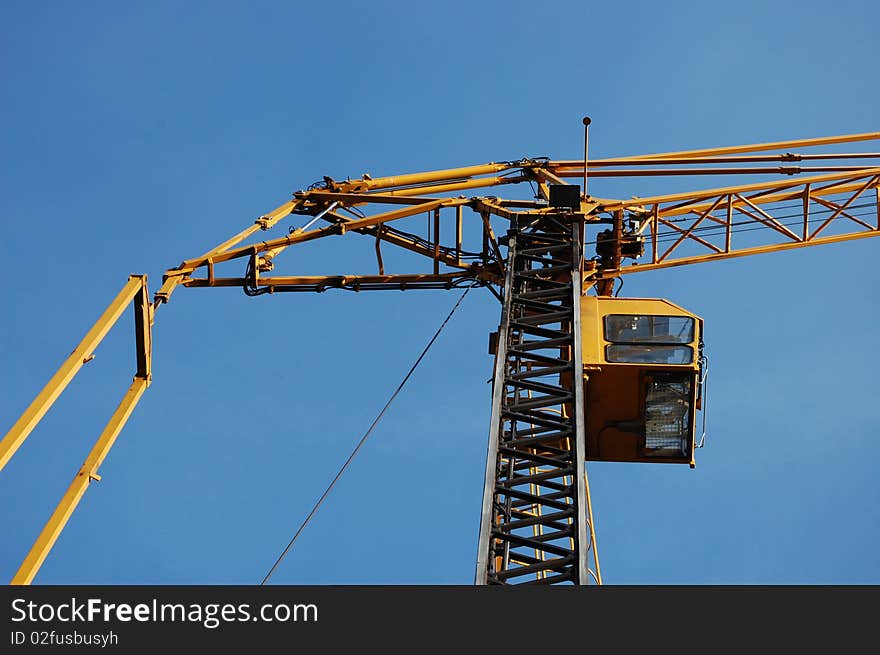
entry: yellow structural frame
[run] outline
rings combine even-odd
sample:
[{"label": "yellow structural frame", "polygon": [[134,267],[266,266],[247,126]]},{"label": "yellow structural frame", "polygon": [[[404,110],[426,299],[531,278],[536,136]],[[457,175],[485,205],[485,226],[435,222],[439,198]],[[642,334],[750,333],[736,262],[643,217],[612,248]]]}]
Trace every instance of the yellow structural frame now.
[{"label": "yellow structural frame", "polygon": [[[260,292],[331,289],[446,288],[461,284],[501,285],[504,279],[504,259],[490,219],[554,212],[547,204],[550,187],[572,177],[584,182],[579,206],[571,216],[585,225],[610,222],[617,246],[612,255],[583,263],[583,289],[595,288],[599,295],[610,295],[613,279],[624,274],[880,236],[880,161],[871,165],[821,166],[823,160],[880,160],[877,152],[794,154],[788,149],[880,140],[880,132],[600,159],[571,160],[525,159],[394,176],[337,181],[327,178],[319,186],[303,191],[214,248],[167,271],[151,304],[144,275],[132,275],[104,312],[0,442],[1,471],[130,304],[134,307],[138,369],[130,386],[13,579],[12,584],[30,584],[92,480],[100,480],[99,468],[151,380],[151,331],[157,307],[168,302],[176,287],[245,287]],[[277,257],[292,245],[355,232],[373,239],[380,274],[349,274],[326,276],[267,276]],[[789,179],[625,200],[596,198],[585,193],[588,177],[686,175],[733,175],[786,175]],[[640,233],[651,237],[650,262],[626,265],[620,248],[623,221],[628,214],[641,220]],[[389,244],[421,255],[431,261],[431,272],[385,275],[380,244]],[[732,245],[733,216],[747,217],[788,241],[742,248]],[[492,196],[465,197],[454,193],[525,183],[534,184],[542,200],[507,200]],[[795,233],[763,209],[766,204],[782,200],[800,200],[803,207],[803,228]],[[239,246],[258,232],[267,231],[292,213],[314,217],[306,227],[292,228],[286,236]],[[482,235],[482,252],[468,253],[462,247],[464,206],[480,215],[475,227]],[[433,232],[426,238],[397,229],[392,224],[421,213],[433,217]],[[870,194],[879,210],[871,224],[846,212],[853,200]],[[215,266],[239,259],[249,261],[249,273],[242,277],[217,277]],[[819,228],[810,232],[810,207],[816,204],[834,212]],[[836,217],[851,220],[854,229],[842,234],[819,236]],[[712,223],[725,233],[721,246],[699,235],[697,228]],[[674,244],[660,253],[657,236],[662,228],[679,234]],[[684,243],[698,244],[709,251],[702,255],[676,255]],[[591,541],[595,547],[592,511],[588,506]],[[841,194],[850,194],[843,203],[830,199]],[[319,218],[328,225],[308,229]],[[362,208],[383,208],[368,216]]]},{"label": "yellow structural frame", "polygon": [[151,339],[152,307],[148,296],[146,275],[132,275],[123,288],[82,340],[0,443],[0,471],[3,468],[83,365],[93,357],[94,350],[128,306],[133,304],[135,313],[135,334],[137,366],[133,381],[81,467],[12,580],[12,584],[30,584],[91,482],[100,480],[98,469],[103,461],[151,380]]}]

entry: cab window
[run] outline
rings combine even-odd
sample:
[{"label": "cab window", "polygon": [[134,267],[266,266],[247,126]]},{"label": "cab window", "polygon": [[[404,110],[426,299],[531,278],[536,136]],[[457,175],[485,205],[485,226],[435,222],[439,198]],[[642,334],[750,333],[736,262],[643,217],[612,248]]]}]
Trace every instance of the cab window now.
[{"label": "cab window", "polygon": [[605,340],[612,343],[606,347],[606,361],[614,363],[636,363],[686,365],[693,363],[693,349],[688,345],[679,345],[692,343],[694,338],[695,323],[694,318],[679,316],[637,315],[609,315],[604,317]]}]

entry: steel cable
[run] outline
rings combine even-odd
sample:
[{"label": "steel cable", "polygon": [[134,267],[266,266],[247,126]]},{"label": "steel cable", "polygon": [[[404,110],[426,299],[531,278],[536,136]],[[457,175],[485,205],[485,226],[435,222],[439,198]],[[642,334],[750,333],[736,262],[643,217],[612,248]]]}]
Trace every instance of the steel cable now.
[{"label": "steel cable", "polygon": [[471,289],[477,284],[467,287],[398,386],[355,447],[347,459],[299,527],[287,545],[263,579],[259,586],[265,585],[283,560],[333,488],[352,462],[363,445],[428,352],[438,337]]}]

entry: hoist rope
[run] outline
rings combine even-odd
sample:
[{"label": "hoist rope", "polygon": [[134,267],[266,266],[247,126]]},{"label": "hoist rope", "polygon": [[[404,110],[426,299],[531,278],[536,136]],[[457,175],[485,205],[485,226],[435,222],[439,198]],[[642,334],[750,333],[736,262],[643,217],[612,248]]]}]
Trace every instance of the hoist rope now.
[{"label": "hoist rope", "polygon": [[373,421],[342,466],[299,527],[289,542],[263,579],[260,585],[265,585],[285,557],[335,485],[352,462],[372,432],[415,371],[473,286],[469,286],[464,291],[441,324],[382,409]]}]

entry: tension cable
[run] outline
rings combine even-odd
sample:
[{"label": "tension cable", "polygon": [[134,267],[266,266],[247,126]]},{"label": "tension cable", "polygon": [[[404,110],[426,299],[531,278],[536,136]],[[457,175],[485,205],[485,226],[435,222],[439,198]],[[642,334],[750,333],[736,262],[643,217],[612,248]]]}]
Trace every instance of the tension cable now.
[{"label": "tension cable", "polygon": [[332,489],[352,462],[365,442],[428,352],[473,286],[477,285],[467,287],[407,373],[355,447],[347,459],[313,507],[273,565],[260,584],[265,585],[288,553],[298,538],[315,514]]}]

